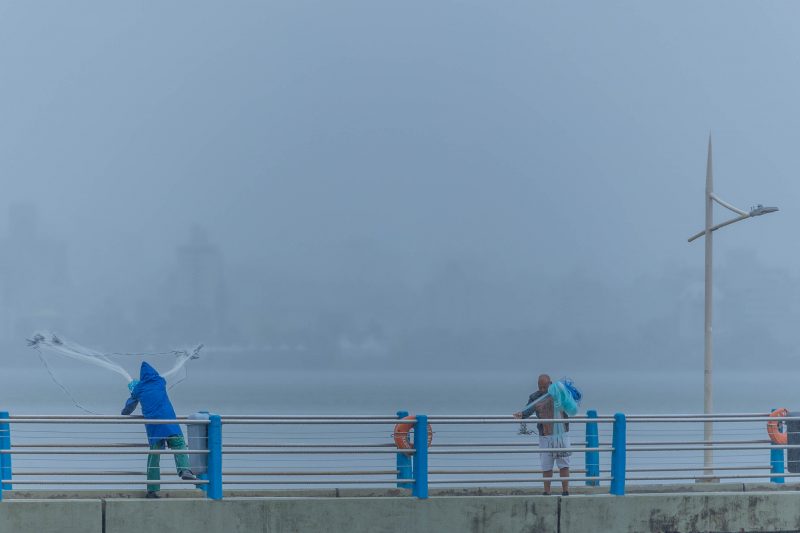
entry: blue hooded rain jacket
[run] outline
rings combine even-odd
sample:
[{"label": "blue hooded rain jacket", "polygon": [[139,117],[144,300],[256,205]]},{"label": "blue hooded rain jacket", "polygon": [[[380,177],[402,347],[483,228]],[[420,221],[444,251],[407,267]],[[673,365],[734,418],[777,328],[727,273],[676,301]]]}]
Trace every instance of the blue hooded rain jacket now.
[{"label": "blue hooded rain jacket", "polygon": [[[166,381],[153,367],[146,362],[142,362],[140,372],[140,380],[133,389],[122,411],[121,415],[130,415],[141,401],[142,413],[145,419],[155,419],[172,420],[176,419],[176,414],[167,394]],[[169,437],[182,434],[179,424],[145,424],[148,439],[151,445]]]}]

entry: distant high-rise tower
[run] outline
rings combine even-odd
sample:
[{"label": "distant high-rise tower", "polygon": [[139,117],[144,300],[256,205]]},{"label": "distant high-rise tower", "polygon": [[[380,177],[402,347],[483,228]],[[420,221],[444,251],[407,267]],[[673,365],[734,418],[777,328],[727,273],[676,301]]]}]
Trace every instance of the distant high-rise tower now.
[{"label": "distant high-rise tower", "polygon": [[176,248],[177,264],[170,284],[172,295],[172,321],[182,341],[221,342],[225,340],[226,309],[225,286],[222,255],[218,248],[210,242],[206,231],[198,226],[191,229],[189,242]]},{"label": "distant high-rise tower", "polygon": [[65,249],[62,244],[42,235],[39,230],[39,218],[35,205],[14,205],[9,210],[7,235],[0,245],[2,249],[0,256],[0,339],[10,341],[20,341],[37,329],[59,329],[63,327],[66,319],[65,312],[69,287],[69,280]]}]

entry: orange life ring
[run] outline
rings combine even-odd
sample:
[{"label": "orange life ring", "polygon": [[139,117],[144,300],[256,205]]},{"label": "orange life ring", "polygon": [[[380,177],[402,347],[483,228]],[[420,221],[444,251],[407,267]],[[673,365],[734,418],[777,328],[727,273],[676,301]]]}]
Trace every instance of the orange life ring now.
[{"label": "orange life ring", "polygon": [[[786,432],[781,432],[781,428],[783,425],[783,421],[776,421],[767,421],[767,432],[773,444],[786,445],[788,441]],[[772,417],[785,417],[789,415],[787,408],[781,408],[773,411],[769,416]]]},{"label": "orange life ring", "polygon": [[[397,424],[394,429],[393,437],[395,444],[398,449],[413,449],[413,444],[410,439],[410,433],[415,427],[415,416],[406,416],[400,420],[411,420],[408,422],[402,422]],[[429,423],[427,428],[428,432],[427,443],[429,447],[432,442],[433,434],[431,425]],[[406,454],[411,452],[402,452]]]}]

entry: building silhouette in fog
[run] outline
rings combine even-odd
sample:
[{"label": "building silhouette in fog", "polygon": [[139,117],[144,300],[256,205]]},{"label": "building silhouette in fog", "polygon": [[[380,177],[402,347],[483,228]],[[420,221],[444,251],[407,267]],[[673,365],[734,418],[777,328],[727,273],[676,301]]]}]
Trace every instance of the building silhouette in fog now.
[{"label": "building silhouette in fog", "polygon": [[14,342],[21,341],[31,335],[35,329],[63,329],[68,321],[66,313],[69,285],[65,246],[43,235],[39,227],[39,217],[34,205],[16,205],[9,208],[7,233],[0,243],[2,250],[0,257],[0,340]]},{"label": "building silhouette in fog", "polygon": [[198,226],[191,230],[189,241],[176,247],[176,266],[169,282],[169,290],[171,297],[169,328],[179,342],[193,342],[216,343],[227,341],[226,293],[223,256],[218,247],[210,243],[207,232]]}]

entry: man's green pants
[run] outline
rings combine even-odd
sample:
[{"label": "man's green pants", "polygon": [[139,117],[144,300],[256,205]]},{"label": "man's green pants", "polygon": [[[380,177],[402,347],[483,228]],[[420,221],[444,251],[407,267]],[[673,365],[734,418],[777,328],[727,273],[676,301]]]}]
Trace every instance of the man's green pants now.
[{"label": "man's green pants", "polygon": [[[182,435],[174,435],[165,439],[161,439],[150,445],[150,450],[165,450],[165,444],[172,450],[183,450],[187,449],[184,439]],[[160,480],[160,454],[149,454],[147,464],[147,481],[156,481]],[[174,454],[174,458],[178,474],[179,475],[184,471],[189,469],[189,459],[187,454]],[[156,484],[152,485],[148,483],[147,488],[148,492],[156,492],[160,490],[160,485]]]}]

